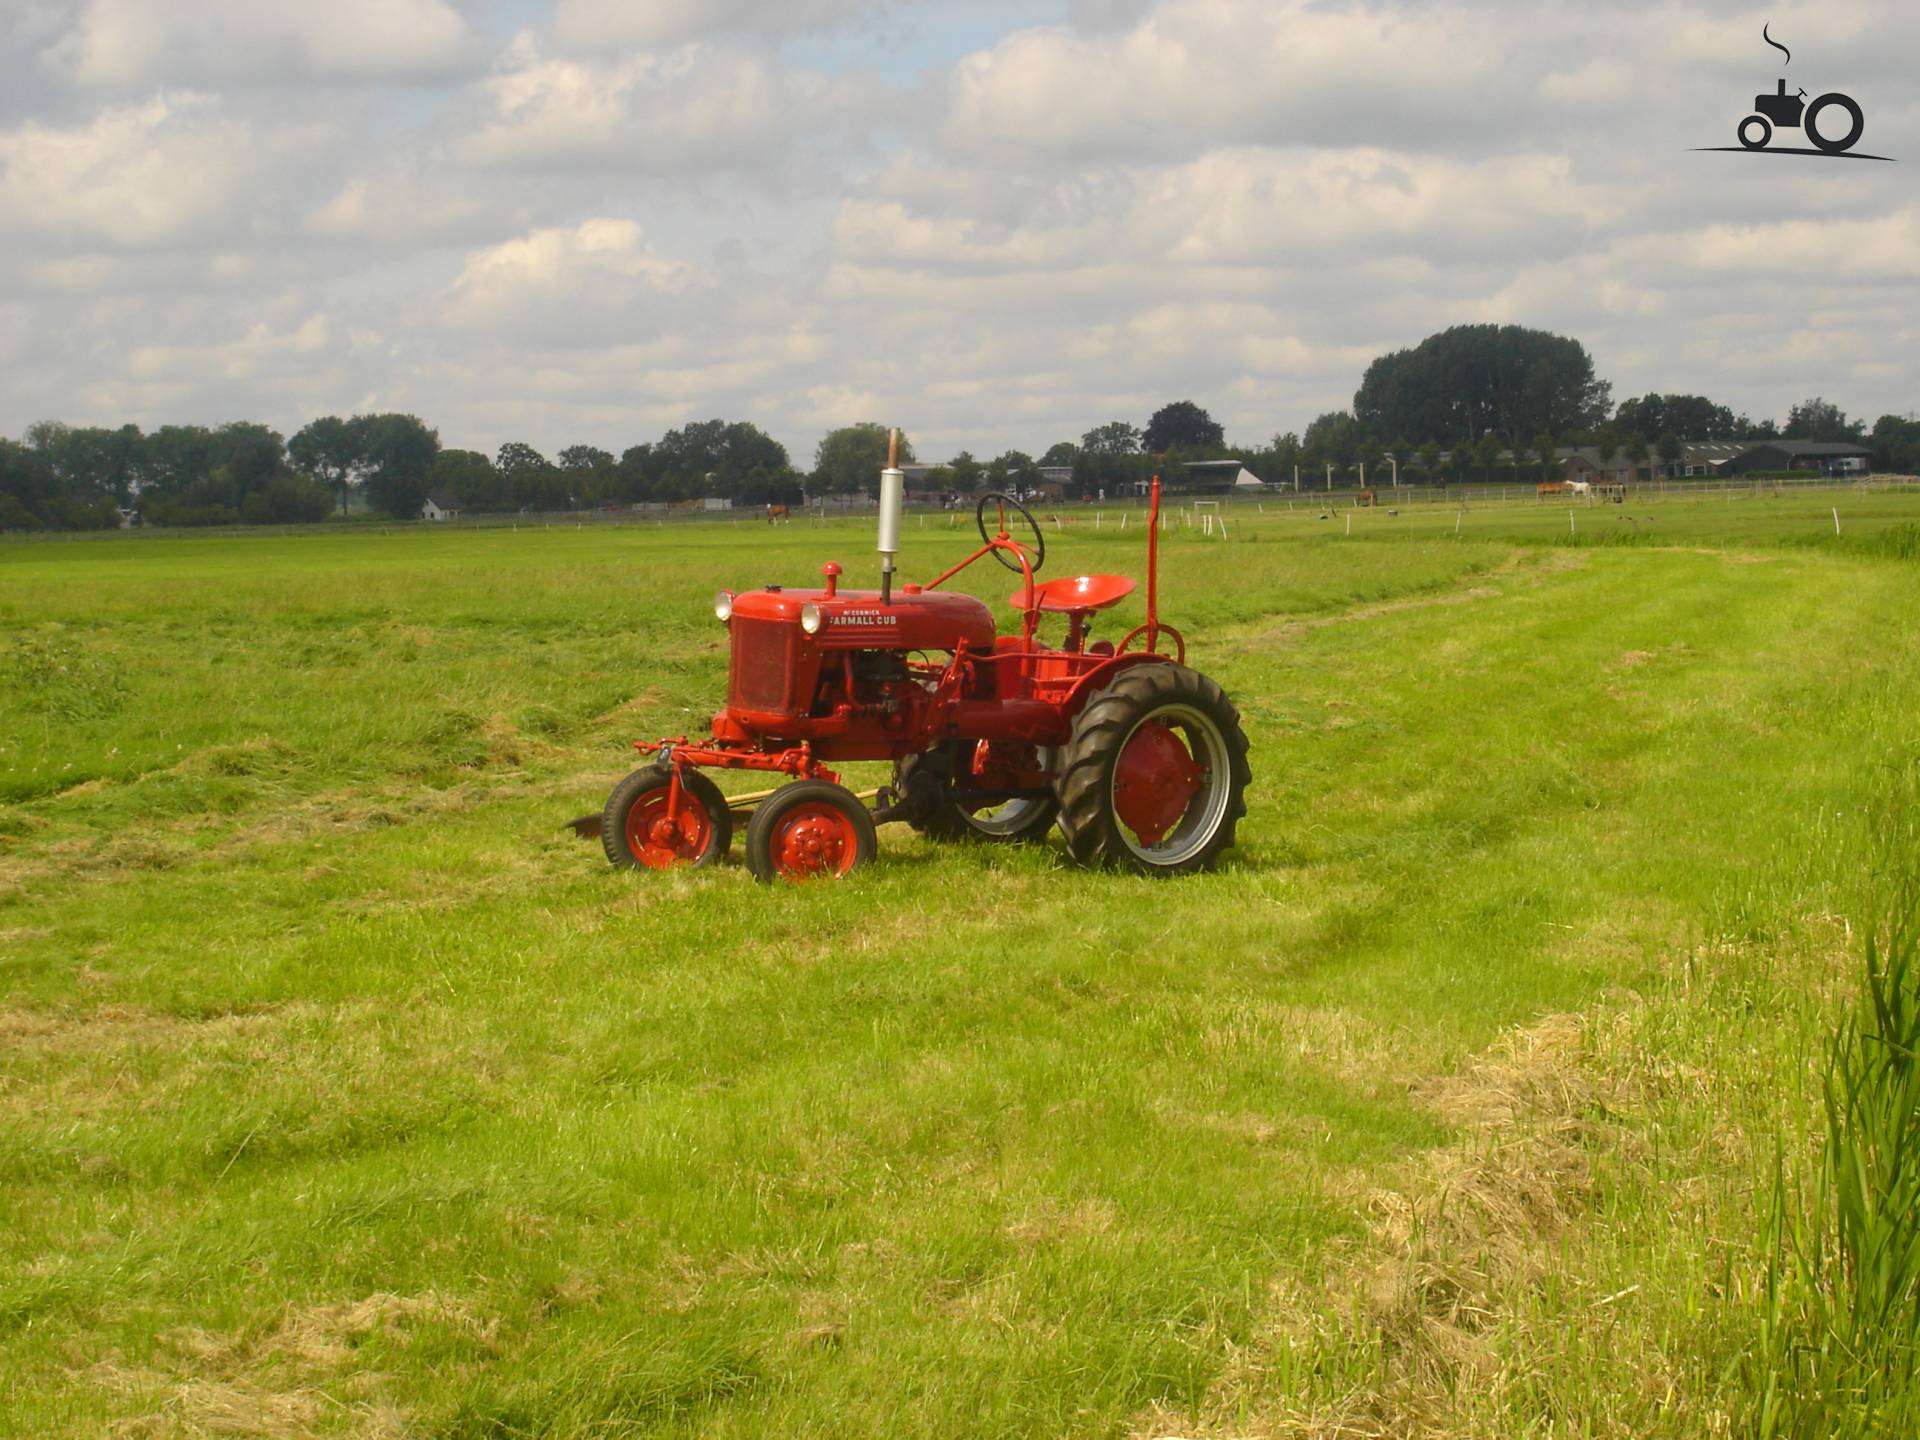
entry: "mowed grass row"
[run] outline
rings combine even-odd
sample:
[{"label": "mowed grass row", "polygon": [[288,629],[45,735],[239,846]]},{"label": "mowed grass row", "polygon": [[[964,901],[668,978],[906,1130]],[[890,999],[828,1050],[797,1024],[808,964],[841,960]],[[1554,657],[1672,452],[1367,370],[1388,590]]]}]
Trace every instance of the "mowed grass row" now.
[{"label": "mowed grass row", "polygon": [[[891,826],[873,868],[839,887],[762,890],[737,867],[699,876],[620,875],[557,826],[600,801],[639,737],[699,729],[724,690],[725,649],[706,602],[720,584],[803,583],[823,557],[866,569],[870,535],[852,526],[164,541],[0,549],[10,683],[0,704],[0,1038],[0,1312],[7,1392],[0,1432],[88,1434],[122,1421],[164,1432],[495,1434],[1122,1433],[1150,1412],[1217,1413],[1282,1281],[1304,1283],[1365,1234],[1367,1188],[1453,1129],[1422,1095],[1513,1027],[1665,981],[1705,933],[1769,933],[1845,904],[1857,858],[1832,839],[1866,800],[1915,688],[1912,567],[1827,546],[1581,548],[1375,529],[1359,544],[1276,517],[1223,544],[1170,537],[1164,608],[1240,705],[1256,750],[1252,811],[1221,873],[1165,885],[1067,870],[1058,849],[934,848]],[[1139,569],[1139,534],[1056,532],[1050,573]],[[931,570],[959,540],[910,527],[907,574]]]}]

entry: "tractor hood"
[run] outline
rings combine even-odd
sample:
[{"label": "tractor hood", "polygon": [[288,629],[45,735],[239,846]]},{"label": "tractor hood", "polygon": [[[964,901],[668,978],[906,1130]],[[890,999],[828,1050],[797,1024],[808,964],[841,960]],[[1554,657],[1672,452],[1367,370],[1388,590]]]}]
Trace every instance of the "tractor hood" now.
[{"label": "tractor hood", "polygon": [[831,597],[823,590],[770,588],[735,593],[732,614],[735,620],[800,624],[802,607],[810,604],[819,607],[822,623],[812,640],[823,649],[881,649],[953,651],[962,640],[974,651],[992,651],[997,630],[989,606],[970,596],[942,591],[926,592],[912,586],[897,587],[890,602],[883,604],[878,591],[839,590]]}]

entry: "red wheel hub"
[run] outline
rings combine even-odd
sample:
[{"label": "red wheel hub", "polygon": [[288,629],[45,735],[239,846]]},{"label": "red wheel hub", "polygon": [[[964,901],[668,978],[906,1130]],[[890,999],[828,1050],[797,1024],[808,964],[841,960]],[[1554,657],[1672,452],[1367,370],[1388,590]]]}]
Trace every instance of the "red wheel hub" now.
[{"label": "red wheel hub", "polygon": [[704,853],[713,840],[713,823],[704,806],[685,788],[680,792],[677,818],[668,816],[668,790],[664,786],[639,798],[627,813],[626,837],[629,850],[641,864],[658,870],[692,862]]},{"label": "red wheel hub", "polygon": [[850,819],[830,804],[801,804],[780,818],[771,837],[770,851],[776,872],[793,879],[843,875],[852,869],[858,854],[859,836]]},{"label": "red wheel hub", "polygon": [[1206,772],[1194,759],[1183,740],[1169,725],[1150,719],[1139,726],[1123,746],[1114,769],[1114,808],[1120,819],[1144,845],[1158,844],[1180,822],[1205,780]]}]

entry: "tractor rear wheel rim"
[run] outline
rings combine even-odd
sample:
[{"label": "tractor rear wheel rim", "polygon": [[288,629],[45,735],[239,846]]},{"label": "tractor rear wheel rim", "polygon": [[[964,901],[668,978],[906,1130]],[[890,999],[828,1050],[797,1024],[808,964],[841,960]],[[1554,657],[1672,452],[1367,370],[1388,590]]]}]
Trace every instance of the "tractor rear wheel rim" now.
[{"label": "tractor rear wheel rim", "polygon": [[628,848],[637,861],[648,868],[665,869],[695,861],[706,849],[713,838],[713,821],[702,804],[684,788],[681,793],[678,819],[669,819],[667,812],[668,790],[664,786],[640,797],[628,811],[625,829]]},{"label": "tractor rear wheel rim", "polygon": [[986,835],[1008,835],[1021,833],[1048,801],[1035,797],[1018,797],[968,814],[968,822],[975,829]]},{"label": "tractor rear wheel rim", "polygon": [[[1025,795],[967,812],[967,822],[974,830],[989,836],[1019,835],[1033,822],[1039,811],[1052,803],[1046,798]],[[1030,757],[1034,768],[1050,772],[1055,764],[1055,751],[1044,748],[1035,748]]]},{"label": "tractor rear wheel rim", "polygon": [[[1176,866],[1204,850],[1224,822],[1231,800],[1232,757],[1225,737],[1215,719],[1195,707],[1169,704],[1141,716],[1120,744],[1113,768],[1111,799],[1117,836],[1132,854],[1152,867]],[[1129,825],[1127,815],[1139,816],[1143,807],[1138,795],[1123,795],[1123,789],[1146,781],[1176,795],[1190,780],[1193,787],[1177,820],[1155,841],[1146,841]],[[1185,774],[1169,772],[1183,763],[1193,768]]]},{"label": "tractor rear wheel rim", "polygon": [[781,817],[772,834],[769,849],[776,872],[795,880],[827,875],[842,876],[851,871],[858,857],[859,835],[851,819],[834,806],[823,803],[800,804]]}]

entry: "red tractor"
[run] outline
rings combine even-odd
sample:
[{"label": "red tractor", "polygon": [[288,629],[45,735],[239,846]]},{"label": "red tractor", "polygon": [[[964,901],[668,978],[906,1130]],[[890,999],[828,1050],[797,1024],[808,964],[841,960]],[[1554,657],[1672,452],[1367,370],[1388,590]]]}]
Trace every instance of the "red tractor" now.
[{"label": "red tractor", "polygon": [[[840,589],[838,563],[823,565],[824,588],[720,592],[714,610],[732,638],[729,693],[706,738],[635,742],[657,758],[616,785],[600,818],[601,843],[614,865],[660,869],[715,864],[730,848],[734,812],[757,800],[746,825],[745,861],[760,881],[846,875],[876,853],[876,824],[903,820],[930,838],[1014,841],[1040,838],[1057,822],[1076,861],[1148,874],[1181,874],[1207,867],[1232,843],[1251,775],[1238,714],[1217,683],[1186,667],[1184,638],[1157,614],[1158,480],[1152,489],[1145,621],[1116,642],[1090,640],[1093,617],[1134,591],[1128,577],[1083,575],[1036,584],[1045,555],[1044,534],[1014,497],[990,494],[975,509],[981,548],[924,585],[893,585],[904,481],[891,453],[881,480],[879,592]],[[987,555],[1022,578],[1009,602],[1021,615],[1018,633],[1000,635],[988,605],[940,587]],[[831,764],[890,760],[895,772],[872,806],[843,785]],[[705,772],[708,768],[778,772],[791,780],[761,796],[727,798]],[[1043,615],[1064,615],[1067,633],[1057,646],[1037,638]]]}]

